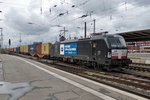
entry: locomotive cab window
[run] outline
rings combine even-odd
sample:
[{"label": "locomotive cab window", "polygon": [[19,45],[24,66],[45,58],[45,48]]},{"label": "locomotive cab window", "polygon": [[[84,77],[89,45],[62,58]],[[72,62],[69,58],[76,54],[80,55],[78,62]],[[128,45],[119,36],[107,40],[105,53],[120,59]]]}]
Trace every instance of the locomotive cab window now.
[{"label": "locomotive cab window", "polygon": [[124,39],[122,38],[124,37],[118,36],[113,36],[111,37],[107,37],[107,40],[109,47],[113,48],[114,47],[126,47],[126,44]]}]

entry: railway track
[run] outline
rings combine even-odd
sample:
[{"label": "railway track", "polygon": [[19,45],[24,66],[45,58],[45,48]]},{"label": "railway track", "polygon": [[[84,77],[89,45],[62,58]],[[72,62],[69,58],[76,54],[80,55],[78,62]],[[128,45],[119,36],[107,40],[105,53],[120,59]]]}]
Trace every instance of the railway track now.
[{"label": "railway track", "polygon": [[145,64],[137,63],[134,63],[130,64],[130,65],[123,68],[123,73],[124,73],[136,76],[143,78],[146,78],[150,80],[150,64]]},{"label": "railway track", "polygon": [[[50,60],[42,59],[38,59],[38,61],[39,61],[46,64],[62,70],[78,75],[95,81],[109,85],[114,87],[117,88],[140,95],[144,97],[150,98],[150,78],[148,79],[144,79],[140,77],[135,76],[130,74],[130,75],[124,73],[112,72],[105,72],[97,71],[93,69],[85,68],[77,65],[59,62],[54,61]],[[33,59],[37,61],[37,58],[29,56],[19,55],[20,56],[27,58]]]},{"label": "railway track", "polygon": [[144,72],[150,72],[150,64],[145,64],[137,63],[133,63],[131,64],[127,67],[124,67],[127,69],[139,71]]}]

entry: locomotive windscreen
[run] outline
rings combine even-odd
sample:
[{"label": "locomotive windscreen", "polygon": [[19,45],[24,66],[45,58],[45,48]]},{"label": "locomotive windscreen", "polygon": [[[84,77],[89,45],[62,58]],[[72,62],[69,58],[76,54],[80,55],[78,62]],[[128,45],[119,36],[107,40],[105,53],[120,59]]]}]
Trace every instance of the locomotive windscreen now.
[{"label": "locomotive windscreen", "polygon": [[107,40],[109,47],[114,48],[118,47],[116,48],[122,48],[126,47],[126,44],[124,38],[120,36],[110,36],[112,37],[107,37]]}]

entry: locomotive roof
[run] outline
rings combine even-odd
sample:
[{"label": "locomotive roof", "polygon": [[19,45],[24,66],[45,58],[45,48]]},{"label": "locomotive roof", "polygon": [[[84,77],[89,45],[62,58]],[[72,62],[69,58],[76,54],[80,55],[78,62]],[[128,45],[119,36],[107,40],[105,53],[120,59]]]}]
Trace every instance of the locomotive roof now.
[{"label": "locomotive roof", "polygon": [[101,39],[105,39],[103,38],[108,37],[119,36],[117,35],[105,34],[107,35],[96,35],[89,38],[78,39],[68,40],[62,41],[59,43],[64,43],[73,42],[86,41],[94,40]]},{"label": "locomotive roof", "polygon": [[61,43],[65,43],[72,42],[76,42],[80,40],[81,39],[74,39],[72,40],[67,40],[59,42]]}]

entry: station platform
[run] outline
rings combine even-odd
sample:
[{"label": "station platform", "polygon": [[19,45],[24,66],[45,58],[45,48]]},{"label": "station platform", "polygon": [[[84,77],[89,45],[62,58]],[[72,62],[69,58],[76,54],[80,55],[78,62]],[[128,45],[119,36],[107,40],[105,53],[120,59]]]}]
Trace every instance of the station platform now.
[{"label": "station platform", "polygon": [[0,57],[1,60],[0,65],[0,100],[148,100],[144,98],[115,88],[99,83],[92,81],[88,79],[59,70],[52,67],[32,60],[14,56],[1,54]]},{"label": "station platform", "polygon": [[146,64],[150,64],[150,53],[129,53],[128,56],[132,61],[134,63],[139,63]]}]

